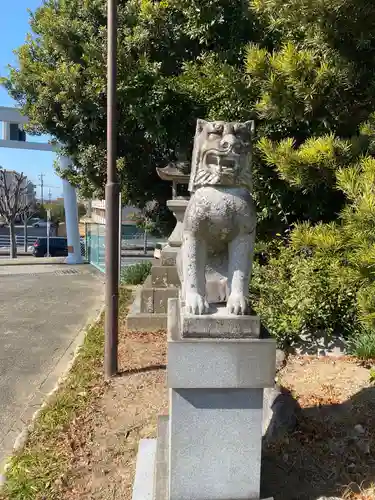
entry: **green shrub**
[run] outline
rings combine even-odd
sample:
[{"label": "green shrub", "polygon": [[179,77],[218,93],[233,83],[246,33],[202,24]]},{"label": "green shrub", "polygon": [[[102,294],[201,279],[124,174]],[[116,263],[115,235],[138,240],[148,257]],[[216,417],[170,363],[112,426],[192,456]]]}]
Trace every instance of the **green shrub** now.
[{"label": "green shrub", "polygon": [[360,284],[356,275],[348,268],[344,268],[338,260],[306,255],[296,252],[290,248],[281,248],[278,257],[271,257],[268,263],[263,266],[255,263],[250,289],[250,299],[253,307],[260,316],[265,326],[283,348],[292,344],[301,337],[328,335],[338,334],[349,336],[359,328],[359,318],[357,302],[357,294]]},{"label": "green shrub", "polygon": [[126,267],[121,271],[121,284],[133,285],[137,285],[142,284],[150,273],[152,265],[151,261],[140,262]]},{"label": "green shrub", "polygon": [[276,237],[268,241],[261,240],[256,242],[254,250],[254,260],[261,265],[265,265],[269,262],[271,258],[279,255],[281,249],[284,244],[284,240],[281,235],[277,234]]},{"label": "green shrub", "polygon": [[375,330],[371,329],[361,329],[352,337],[348,343],[348,348],[349,352],[357,357],[362,360],[375,359]]}]

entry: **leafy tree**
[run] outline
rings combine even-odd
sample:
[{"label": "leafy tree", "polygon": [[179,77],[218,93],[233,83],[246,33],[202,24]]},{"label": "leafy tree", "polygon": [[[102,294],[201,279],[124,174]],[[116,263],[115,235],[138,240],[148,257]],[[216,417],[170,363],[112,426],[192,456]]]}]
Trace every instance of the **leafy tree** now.
[{"label": "leafy tree", "polygon": [[[375,9],[369,7],[364,0],[332,0],[325,2],[305,0],[252,0],[252,8],[269,34],[269,41],[263,40],[259,43],[247,43],[243,66],[236,66],[221,60],[214,54],[207,54],[198,61],[185,64],[185,72],[177,77],[179,88],[188,95],[192,94],[207,110],[209,118],[239,119],[255,118],[256,122],[256,143],[254,149],[254,194],[257,202],[261,234],[289,228],[298,220],[309,220],[313,222],[334,220],[344,205],[346,196],[335,187],[335,172],[354,163],[363,155],[373,155],[368,135],[361,133],[361,125],[367,121],[374,108],[374,66],[368,62],[374,57],[374,37],[372,28],[375,14]],[[358,28],[357,21],[364,23]]]},{"label": "leafy tree", "polygon": [[[119,121],[118,162],[123,202],[141,206],[149,199],[165,199],[169,194],[169,187],[156,175],[156,167],[165,165],[181,151],[190,154],[195,118],[206,114],[205,108],[191,96],[181,92],[175,84],[175,77],[184,71],[184,63],[198,59],[205,53],[213,53],[230,64],[236,64],[242,60],[246,41],[258,38],[259,27],[247,3],[240,0],[176,0],[156,2],[149,0],[123,0],[119,2],[118,59],[119,76],[118,91],[118,115]],[[94,190],[102,196],[105,181],[106,133],[106,3],[101,0],[45,0],[44,4],[31,17],[30,24],[32,32],[24,45],[17,50],[20,68],[11,68],[9,76],[5,83],[12,96],[17,100],[31,120],[29,129],[36,133],[48,132],[66,145],[68,152],[75,160],[75,166],[66,175],[87,195]]]},{"label": "leafy tree", "polygon": [[375,159],[368,157],[359,159],[355,165],[340,169],[336,175],[336,187],[344,193],[348,201],[342,210],[337,221],[313,224],[307,221],[296,225],[290,236],[291,246],[281,246],[278,252],[273,251],[267,265],[256,267],[251,292],[254,306],[261,315],[267,326],[282,344],[292,342],[301,335],[330,334],[358,334],[373,335],[375,326]]},{"label": "leafy tree", "polygon": [[250,297],[253,307],[261,317],[263,323],[283,348],[291,346],[303,336],[306,343],[315,341],[324,337],[328,338],[334,335],[349,336],[359,331],[361,319],[356,301],[356,295],[361,285],[361,281],[356,273],[349,268],[343,267],[340,258],[315,254],[307,255],[303,252],[297,252],[294,248],[281,246],[276,254],[270,256],[267,265],[255,264],[250,290]]},{"label": "leafy tree", "polygon": [[151,201],[146,203],[142,210],[138,213],[131,214],[131,218],[135,221],[137,227],[143,231],[144,237],[144,254],[147,255],[147,245],[148,235],[156,230],[158,224],[158,220],[159,204],[155,201]]},{"label": "leafy tree", "polygon": [[375,130],[374,123],[375,95],[373,59],[375,55],[375,39],[372,27],[375,20],[375,9],[363,0],[290,1],[270,0],[253,0],[252,6],[273,33],[275,45],[272,53],[254,44],[248,48],[246,70],[252,83],[260,90],[256,107],[262,133],[256,145],[256,154],[260,160],[257,166],[274,190],[275,174],[289,189],[276,192],[288,217],[290,233],[290,247],[282,246],[266,265],[257,267],[251,292],[254,305],[274,334],[283,342],[308,333],[313,335],[320,332],[348,334],[375,326],[375,315],[373,261],[373,228],[375,199],[373,195]]},{"label": "leafy tree", "polygon": [[[142,207],[148,199],[163,200],[169,196],[169,187],[157,177],[154,169],[182,156],[190,157],[195,118],[199,116],[211,119],[256,119],[256,139],[254,147],[254,193],[259,215],[259,236],[264,237],[277,231],[289,230],[296,221],[328,222],[336,219],[346,200],[346,194],[336,188],[336,172],[343,168],[349,168],[362,157],[373,153],[369,135],[360,130],[374,109],[374,9],[364,0],[332,0],[312,2],[308,0],[203,0],[121,0],[119,4],[119,56],[118,110],[119,120],[118,161],[123,201]],[[19,68],[11,68],[5,85],[31,118],[31,128],[36,132],[49,132],[66,145],[76,164],[66,175],[86,193],[95,189],[102,192],[105,180],[106,76],[105,72],[106,34],[105,1],[47,0],[31,17],[32,34],[18,52]]]},{"label": "leafy tree", "polygon": [[339,171],[337,175],[337,185],[346,195],[349,201],[342,211],[339,220],[330,224],[318,224],[314,226],[307,222],[298,225],[292,233],[292,246],[299,251],[307,251],[324,258],[338,261],[342,270],[348,270],[356,276],[358,285],[356,299],[359,317],[365,325],[375,327],[375,206],[375,158],[362,158],[357,164],[347,169]]},{"label": "leafy tree", "polygon": [[370,133],[364,133],[363,126],[374,110],[375,97],[374,68],[369,62],[375,56],[375,40],[373,30],[375,11],[365,0],[328,0],[324,2],[265,0],[253,0],[253,7],[274,34],[278,42],[273,53],[267,53],[259,47],[253,46],[249,48],[246,65],[248,74],[261,91],[256,107],[259,116],[265,120],[266,134],[258,144],[257,150],[266,164],[299,195],[303,196],[301,212],[290,220],[307,219],[314,222],[335,219],[345,203],[345,192],[336,189],[336,172],[356,163],[362,155],[372,156],[374,151]]},{"label": "leafy tree", "polygon": [[[59,224],[65,222],[65,212],[64,203],[62,202],[60,203],[48,203],[44,205],[44,218],[47,219],[47,215],[48,209],[50,212],[50,219],[58,231]],[[78,203],[78,217],[79,219],[86,214],[86,208],[82,203]]]},{"label": "leafy tree", "polygon": [[65,214],[64,207],[63,203],[51,203],[45,205],[46,214],[46,218],[49,210],[50,214],[50,221],[58,228],[59,224],[65,221]]},{"label": "leafy tree", "polygon": [[[337,219],[328,223],[305,221],[296,225],[290,233],[290,245],[279,248],[265,266],[257,268],[251,290],[254,305],[273,334],[283,343],[293,341],[302,334],[314,335],[318,332],[347,334],[356,334],[355,339],[364,335],[370,338],[375,330],[375,164],[374,156],[369,154],[358,158],[354,162],[330,173],[336,189],[342,193],[346,201]],[[375,117],[373,114],[367,123],[360,128],[361,138],[366,138],[367,148],[370,153],[375,145]],[[296,155],[295,162],[298,163],[298,156],[305,153],[302,146],[298,151],[290,151],[286,154]],[[289,173],[296,182],[300,182],[300,178]],[[290,168],[290,163],[286,161],[285,168]]]}]

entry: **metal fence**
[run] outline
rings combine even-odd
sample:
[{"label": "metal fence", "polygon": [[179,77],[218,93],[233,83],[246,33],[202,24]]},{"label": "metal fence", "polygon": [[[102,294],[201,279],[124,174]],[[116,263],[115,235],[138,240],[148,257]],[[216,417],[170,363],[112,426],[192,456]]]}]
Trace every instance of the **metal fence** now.
[{"label": "metal fence", "polygon": [[85,223],[85,246],[86,260],[103,272],[105,271],[105,225],[101,224],[91,223]]},{"label": "metal fence", "polygon": [[[105,271],[105,225],[98,223],[85,223],[85,242],[86,260],[103,272]],[[122,257],[126,257],[131,251],[137,251],[142,252],[144,248],[144,235],[143,231],[133,225],[123,224],[121,228],[121,251]],[[149,250],[155,248],[156,242],[160,240],[148,236],[147,241],[147,247]]]},{"label": "metal fence", "polygon": [[[8,235],[0,235],[0,248],[9,248],[10,246],[10,236]],[[16,235],[16,245],[20,247],[24,245],[24,236],[22,235]],[[37,238],[36,236],[28,236],[27,240],[28,246],[34,245],[33,244]]]}]

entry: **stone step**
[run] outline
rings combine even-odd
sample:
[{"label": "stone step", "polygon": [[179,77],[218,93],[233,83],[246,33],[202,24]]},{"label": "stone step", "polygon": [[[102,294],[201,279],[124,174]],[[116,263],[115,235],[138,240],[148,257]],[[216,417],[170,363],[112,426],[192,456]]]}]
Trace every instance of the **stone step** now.
[{"label": "stone step", "polygon": [[179,288],[164,288],[146,287],[141,289],[140,295],[141,293],[140,312],[143,313],[147,313],[151,314],[155,313],[159,314],[161,313],[166,314],[168,310],[168,298],[178,298],[179,294]]},{"label": "stone step", "polygon": [[177,270],[175,266],[170,266],[154,265],[151,270],[151,274],[152,286],[158,288],[180,287],[180,281],[178,275]]},{"label": "stone step", "polygon": [[167,330],[167,314],[158,314],[142,313],[132,314],[130,313],[127,318],[127,330],[132,331],[149,331]]},{"label": "stone step", "polygon": [[161,253],[160,262],[161,266],[176,266],[176,262],[178,253],[180,250],[180,248],[167,245],[163,250]]},{"label": "stone step", "polygon": [[167,328],[167,314],[163,313],[157,314],[151,313],[145,313],[141,312],[141,297],[142,289],[139,289],[136,294],[134,301],[129,310],[127,318],[127,329],[130,331],[152,331],[163,330]]}]

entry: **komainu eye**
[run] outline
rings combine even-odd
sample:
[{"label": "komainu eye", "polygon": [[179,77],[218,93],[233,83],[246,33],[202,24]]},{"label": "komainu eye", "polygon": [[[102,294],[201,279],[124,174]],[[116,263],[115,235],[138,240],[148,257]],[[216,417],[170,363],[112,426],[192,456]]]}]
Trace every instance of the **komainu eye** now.
[{"label": "komainu eye", "polygon": [[223,132],[223,125],[219,123],[214,123],[213,125],[213,129],[211,133],[222,134]]},{"label": "komainu eye", "polygon": [[237,135],[238,132],[240,134],[245,132],[246,131],[246,127],[242,124],[236,124],[234,127],[234,131]]}]

